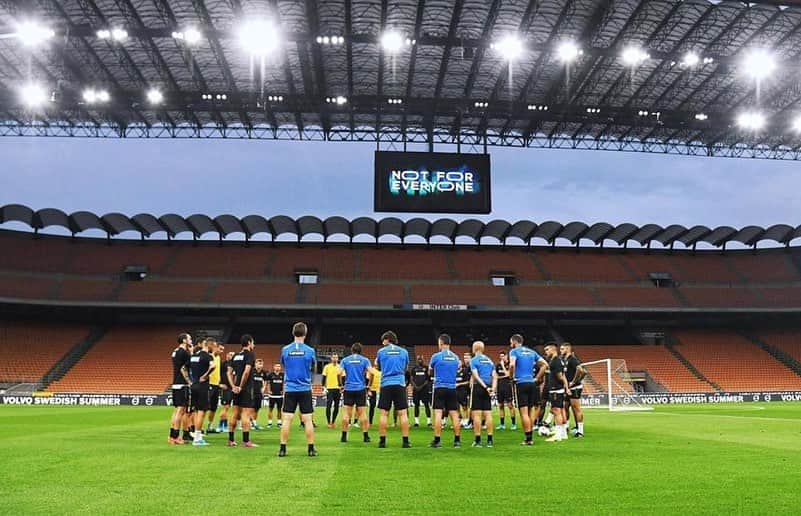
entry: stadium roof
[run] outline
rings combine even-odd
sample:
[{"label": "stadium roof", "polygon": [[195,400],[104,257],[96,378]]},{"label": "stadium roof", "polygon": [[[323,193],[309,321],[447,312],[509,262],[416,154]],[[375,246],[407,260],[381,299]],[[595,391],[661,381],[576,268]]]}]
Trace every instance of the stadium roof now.
[{"label": "stadium roof", "polygon": [[416,236],[430,243],[433,237],[441,237],[454,245],[461,236],[480,244],[485,237],[506,245],[510,237],[531,245],[536,238],[555,246],[560,239],[579,247],[582,242],[602,247],[607,241],[626,247],[630,242],[649,247],[654,242],[673,248],[675,244],[694,249],[700,242],[724,249],[730,241],[755,247],[761,242],[771,241],[789,246],[791,241],[801,236],[801,228],[780,224],[769,227],[749,226],[738,229],[727,226],[714,228],[698,225],[688,228],[680,225],[660,226],[652,223],[642,226],[626,223],[615,226],[607,223],[588,224],[581,222],[560,223],[553,221],[538,223],[530,221],[509,222],[502,220],[494,220],[486,223],[475,219],[460,221],[442,218],[432,222],[418,217],[405,221],[392,217],[378,220],[366,217],[350,220],[337,216],[321,219],[310,215],[296,219],[281,215],[269,218],[258,215],[251,215],[241,218],[226,214],[212,218],[207,215],[195,214],[185,218],[174,213],[159,216],[143,213],[130,217],[116,212],[100,216],[85,210],[68,214],[51,208],[35,211],[24,205],[5,205],[0,208],[0,225],[11,222],[23,222],[36,232],[47,227],[60,227],[69,230],[73,235],[92,230],[105,232],[108,238],[130,231],[140,233],[142,240],[163,232],[169,240],[183,233],[190,233],[194,240],[208,234],[217,234],[220,240],[234,234],[243,234],[246,240],[260,234],[267,234],[273,241],[283,235],[293,235],[298,242],[310,235],[319,235],[327,242],[332,235],[343,235],[351,239],[365,235],[375,239],[390,236],[405,242],[407,237]]},{"label": "stadium roof", "polygon": [[[471,149],[491,145],[622,150],[785,159],[801,159],[801,2],[746,2],[695,0],[336,0],[211,1],[207,0],[32,0],[28,2],[0,1],[0,135],[236,138],[371,141],[390,146],[410,143],[457,144]],[[240,30],[261,19],[274,25],[254,25],[246,35],[251,54],[243,48]],[[34,110],[21,104],[19,89],[33,84],[25,101],[42,104]],[[573,50],[560,47],[566,40],[576,43]],[[576,58],[566,66],[558,57]],[[83,95],[90,88],[105,95]],[[154,88],[163,98],[147,95]],[[749,74],[766,76],[757,82]]]}]

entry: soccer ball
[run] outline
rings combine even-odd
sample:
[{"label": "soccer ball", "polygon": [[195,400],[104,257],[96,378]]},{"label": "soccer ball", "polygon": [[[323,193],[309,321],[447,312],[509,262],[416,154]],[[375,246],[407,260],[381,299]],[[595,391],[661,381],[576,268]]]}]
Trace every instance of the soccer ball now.
[{"label": "soccer ball", "polygon": [[546,426],[540,426],[538,430],[538,435],[545,437],[550,435],[550,429]]}]

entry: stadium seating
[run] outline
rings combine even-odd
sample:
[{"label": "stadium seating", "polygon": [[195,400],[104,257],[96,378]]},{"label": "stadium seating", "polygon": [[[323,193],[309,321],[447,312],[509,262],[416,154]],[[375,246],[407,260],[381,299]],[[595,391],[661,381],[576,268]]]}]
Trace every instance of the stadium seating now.
[{"label": "stadium seating", "polygon": [[119,296],[119,301],[126,302],[171,303],[202,303],[210,287],[207,281],[171,281],[150,279],[142,282],[126,282]]},{"label": "stadium seating", "polygon": [[185,277],[230,278],[248,277],[253,278],[264,278],[270,253],[270,248],[262,246],[241,247],[237,253],[233,253],[228,249],[214,245],[190,246],[181,246],[176,249],[173,261],[167,266],[164,276]]},{"label": "stadium seating", "polygon": [[457,304],[480,305],[506,305],[511,303],[502,288],[488,285],[412,285],[411,290],[411,297],[412,303],[433,304]]},{"label": "stadium seating", "polygon": [[774,330],[772,331],[760,331],[757,336],[765,343],[783,352],[801,364],[801,331],[793,330]]},{"label": "stadium seating", "polygon": [[51,324],[38,322],[0,322],[0,383],[36,383],[71,349],[89,335],[89,328],[81,325]]},{"label": "stadium seating", "polygon": [[452,259],[458,278],[469,280],[488,280],[492,273],[514,273],[515,277],[522,280],[540,280],[544,279],[542,274],[536,267],[529,252],[515,250],[501,251],[489,249],[450,251],[448,254]]},{"label": "stadium seating", "polygon": [[392,284],[350,284],[346,283],[332,284],[328,283],[309,287],[309,292],[305,301],[308,304],[331,305],[390,305],[402,303],[404,299],[404,289],[402,285]]},{"label": "stadium seating", "polygon": [[9,274],[7,275],[0,275],[0,298],[21,299],[53,299],[56,291],[57,281],[55,277],[47,277]]},{"label": "stadium seating", "polygon": [[150,327],[138,325],[136,326],[117,326],[106,333],[67,373],[64,377],[50,385],[47,390],[51,392],[114,393],[146,394],[164,392],[172,382],[172,369],[170,356],[176,345],[176,336],[186,329],[175,327]]},{"label": "stadium seating", "polygon": [[272,262],[269,268],[269,276],[275,278],[293,278],[296,271],[317,271],[324,278],[347,280],[353,280],[355,271],[357,259],[357,252],[349,248],[332,246],[327,248],[313,247],[300,247],[283,245],[272,250]]},{"label": "stadium seating", "polygon": [[442,250],[377,248],[373,249],[363,249],[361,253],[361,261],[360,278],[367,280],[387,280],[410,279],[420,280],[437,279],[449,279],[451,276],[445,254]]},{"label": "stadium seating", "polygon": [[778,283],[795,282],[801,280],[798,270],[794,267],[788,254],[784,252],[761,252],[757,254],[736,254],[726,255],[726,259],[734,270],[749,282],[756,283],[763,283],[774,282]]},{"label": "stadium seating", "polygon": [[519,286],[514,288],[514,292],[520,305],[541,306],[591,306],[600,304],[600,300],[596,299],[588,288],[577,286]]},{"label": "stadium seating", "polygon": [[642,307],[665,308],[676,308],[681,306],[678,300],[674,295],[672,289],[666,288],[658,288],[649,284],[641,287],[602,287],[596,288],[596,292],[600,299],[603,305],[613,307]]},{"label": "stadium seating", "polygon": [[701,374],[727,391],[801,390],[801,377],[776,360],[758,346],[742,336],[732,332],[706,330],[679,331],[675,335],[680,343],[675,347]]},{"label": "stadium seating", "polygon": [[[573,347],[575,352],[582,362],[590,362],[608,358],[625,360],[629,372],[645,372],[666,389],[671,392],[714,392],[714,388],[709,384],[699,379],[662,345],[582,345]],[[601,378],[594,378],[598,382],[603,382]],[[587,392],[592,392],[591,386]]]},{"label": "stadium seating", "polygon": [[297,303],[297,295],[298,285],[290,281],[281,282],[231,281],[225,282],[221,281],[217,283],[210,298],[213,303],[238,305],[255,304],[278,304],[285,305]]},{"label": "stadium seating", "polygon": [[543,251],[536,253],[536,258],[543,266],[550,275],[551,279],[563,281],[597,281],[628,282],[635,281],[637,278],[626,270],[619,255],[615,253],[604,254],[593,251],[576,252],[575,250],[560,250],[559,252]]}]

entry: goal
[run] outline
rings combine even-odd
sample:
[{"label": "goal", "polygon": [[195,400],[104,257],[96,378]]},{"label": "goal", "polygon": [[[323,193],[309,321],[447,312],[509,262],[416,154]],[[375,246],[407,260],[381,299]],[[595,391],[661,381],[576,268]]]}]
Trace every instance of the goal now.
[{"label": "goal", "polygon": [[584,385],[584,394],[593,395],[605,395],[606,403],[599,405],[586,405],[591,406],[606,408],[611,411],[642,411],[653,410],[653,408],[642,404],[637,398],[625,360],[621,359],[606,358],[599,360],[582,363],[587,373],[583,381]]}]

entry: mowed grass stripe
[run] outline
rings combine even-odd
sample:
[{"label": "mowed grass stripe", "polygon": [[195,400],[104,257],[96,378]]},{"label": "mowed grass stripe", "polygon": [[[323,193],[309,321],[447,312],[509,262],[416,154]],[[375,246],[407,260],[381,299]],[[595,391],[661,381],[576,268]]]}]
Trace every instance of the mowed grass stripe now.
[{"label": "mowed grass stripe", "polygon": [[[771,404],[730,406],[665,406],[652,412],[620,413],[587,410],[587,438],[549,445],[538,438],[533,448],[521,448],[522,431],[498,431],[495,449],[471,449],[472,431],[463,431],[463,449],[451,449],[452,431],[443,432],[443,450],[427,449],[432,433],[428,428],[412,429],[413,450],[401,450],[398,430],[390,430],[387,450],[377,449],[377,428],[371,429],[372,443],[363,444],[360,429],[351,429],[349,444],[339,444],[340,429],[317,428],[318,459],[307,458],[304,435],[296,420],[291,432],[288,458],[277,459],[278,429],[251,433],[260,449],[225,448],[226,435],[208,436],[212,446],[201,449],[166,445],[170,409],[162,407],[0,407],[0,496],[5,514],[166,514],[237,510],[306,514],[449,514],[466,510],[496,514],[563,514],[573,512],[596,514],[669,514],[674,513],[797,514],[797,468],[801,461],[801,404]],[[554,492],[564,493],[564,502],[556,503]],[[321,410],[315,420],[326,421]],[[661,417],[666,414],[694,417]]]}]

